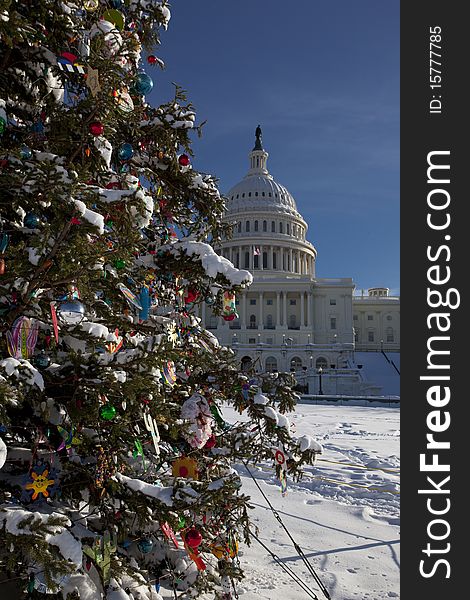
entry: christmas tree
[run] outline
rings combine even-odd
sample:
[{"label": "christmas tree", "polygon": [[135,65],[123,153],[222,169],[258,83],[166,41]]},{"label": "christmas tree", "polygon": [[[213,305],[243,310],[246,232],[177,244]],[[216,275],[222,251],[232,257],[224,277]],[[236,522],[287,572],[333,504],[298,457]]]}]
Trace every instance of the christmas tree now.
[{"label": "christmas tree", "polygon": [[[212,249],[231,229],[221,223],[225,205],[214,178],[193,169],[190,132],[199,131],[194,110],[179,87],[171,100],[154,109],[145,101],[164,62],[151,51],[160,43],[159,30],[167,27],[171,13],[165,1],[144,0],[0,1],[0,507],[0,566],[7,580],[16,581],[17,597],[159,599],[165,588],[175,597],[196,597],[209,590],[217,598],[232,598],[242,571],[237,555],[238,543],[249,540],[249,498],[243,494],[235,465],[270,460],[280,478],[301,476],[301,464],[314,462],[316,446],[307,439],[293,439],[285,415],[296,403],[290,374],[240,374],[232,350],[221,347],[196,316],[198,304],[205,302],[224,320],[234,319],[236,293],[251,283],[251,274],[236,268]],[[222,411],[227,403],[244,415],[235,423],[225,422]]]}]

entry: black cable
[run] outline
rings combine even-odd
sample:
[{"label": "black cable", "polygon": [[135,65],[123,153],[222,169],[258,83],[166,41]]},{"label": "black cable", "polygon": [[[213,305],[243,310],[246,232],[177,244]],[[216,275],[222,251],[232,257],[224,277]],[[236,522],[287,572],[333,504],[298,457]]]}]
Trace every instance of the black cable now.
[{"label": "black cable", "polygon": [[310,589],[288,566],[283,563],[281,559],[264,544],[255,534],[250,531],[250,535],[268,552],[277,564],[301,587],[312,600],[319,600],[318,597],[313,590]]},{"label": "black cable", "polygon": [[282,520],[278,512],[274,508],[251,471],[245,461],[242,461],[250,476],[253,480],[268,505],[274,516],[286,532],[293,544],[296,551],[301,558],[305,565],[324,595],[328,600],[332,600],[327,589],[322,582],[311,564],[301,548],[296,542]]}]

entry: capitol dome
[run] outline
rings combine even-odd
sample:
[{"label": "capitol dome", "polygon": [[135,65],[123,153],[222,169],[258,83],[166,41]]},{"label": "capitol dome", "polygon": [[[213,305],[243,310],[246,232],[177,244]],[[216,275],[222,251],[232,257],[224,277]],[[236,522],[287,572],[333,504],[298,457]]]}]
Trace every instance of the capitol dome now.
[{"label": "capitol dome", "polygon": [[291,215],[300,218],[294,198],[284,186],[276,182],[268,171],[266,165],[269,154],[264,150],[261,140],[261,130],[258,125],[255,145],[249,156],[250,160],[250,168],[244,179],[231,188],[227,195],[228,199],[226,215],[249,211],[266,211]]}]

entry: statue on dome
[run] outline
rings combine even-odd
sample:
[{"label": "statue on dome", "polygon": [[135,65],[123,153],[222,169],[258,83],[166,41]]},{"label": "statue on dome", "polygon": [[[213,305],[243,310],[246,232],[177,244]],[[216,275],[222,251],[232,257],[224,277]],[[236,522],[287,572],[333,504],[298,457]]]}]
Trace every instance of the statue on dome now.
[{"label": "statue on dome", "polygon": [[258,125],[256,129],[255,134],[257,141],[261,141],[262,135],[262,133],[260,125]]}]

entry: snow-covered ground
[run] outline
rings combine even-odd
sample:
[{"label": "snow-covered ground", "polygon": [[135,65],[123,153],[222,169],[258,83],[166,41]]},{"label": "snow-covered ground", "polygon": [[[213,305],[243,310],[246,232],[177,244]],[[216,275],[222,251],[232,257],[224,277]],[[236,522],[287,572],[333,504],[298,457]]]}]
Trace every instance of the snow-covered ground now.
[{"label": "snow-covered ground", "polygon": [[[296,484],[289,481],[287,495],[282,497],[279,485],[270,471],[261,468],[251,469],[261,487],[328,590],[332,600],[379,600],[399,597],[399,439],[399,410],[395,408],[342,407],[298,405],[296,414],[290,416],[298,435],[309,434],[323,445],[323,453],[315,467],[307,468],[304,480]],[[239,586],[238,593],[241,600],[308,600],[308,596],[274,561],[255,540],[251,547],[240,547],[240,560],[247,577]],[[254,520],[259,529],[259,538],[317,594],[319,599],[324,598],[281,526],[276,520],[253,481],[242,466],[243,491],[251,496],[254,507]],[[224,419],[235,422],[240,415],[224,408]]]}]

